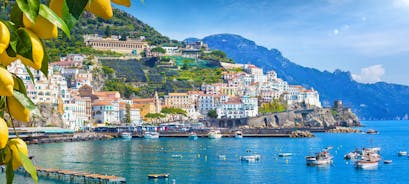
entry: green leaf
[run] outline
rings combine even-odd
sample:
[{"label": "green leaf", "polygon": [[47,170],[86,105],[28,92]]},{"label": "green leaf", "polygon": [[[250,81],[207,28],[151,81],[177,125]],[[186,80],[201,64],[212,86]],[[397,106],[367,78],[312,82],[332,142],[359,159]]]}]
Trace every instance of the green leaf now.
[{"label": "green leaf", "polygon": [[12,75],[14,76],[12,77],[16,79],[19,90],[17,91],[19,91],[23,94],[24,94],[28,93],[26,92],[26,88],[24,84],[24,83],[20,77],[13,73]]},{"label": "green leaf", "polygon": [[41,4],[40,7],[39,14],[46,19],[59,28],[70,38],[70,31],[68,28],[68,27],[64,21],[59,17],[58,16],[55,12],[45,5],[43,4]]},{"label": "green leaf", "polygon": [[32,162],[24,153],[19,150],[18,150],[21,161],[22,164],[25,170],[29,173],[36,184],[38,183],[38,178],[37,174],[36,169]]},{"label": "green leaf", "polygon": [[23,29],[18,29],[17,33],[18,33],[17,49],[17,53],[20,55],[21,55],[26,58],[27,58],[33,62],[32,51],[32,45],[30,37],[28,33]]},{"label": "green leaf", "polygon": [[[40,70],[46,77],[48,80],[48,70],[49,56],[47,50],[48,49],[44,49],[44,56],[42,62],[41,68]],[[42,43],[43,48],[46,48],[42,40],[41,44]]]},{"label": "green leaf", "polygon": [[19,101],[21,105],[22,105],[26,108],[30,110],[34,110],[37,109],[35,104],[25,95],[18,91],[14,90],[13,96]]},{"label": "green leaf", "polygon": [[24,65],[27,72],[28,73],[33,84],[35,85],[35,81],[32,73],[30,69],[25,65]]},{"label": "green leaf", "polygon": [[10,160],[7,165],[6,170],[6,174],[7,184],[12,184],[14,179],[14,172],[12,166],[12,161]]},{"label": "green leaf", "polygon": [[15,3],[12,8],[10,16],[10,20],[15,23],[15,24],[19,26],[23,26],[23,23],[22,18],[23,14],[19,7],[17,3]]},{"label": "green leaf", "polygon": [[66,1],[65,0],[63,1],[62,12],[62,17],[61,17],[63,20],[67,25],[70,30],[72,29],[78,20],[78,19],[75,18],[70,12]]},{"label": "green leaf", "polygon": [[80,17],[88,2],[88,0],[66,0],[67,5],[70,13],[74,18],[78,20]]},{"label": "green leaf", "polygon": [[30,21],[34,23],[38,15],[40,3],[40,0],[16,0],[16,2],[21,11],[25,14]]}]

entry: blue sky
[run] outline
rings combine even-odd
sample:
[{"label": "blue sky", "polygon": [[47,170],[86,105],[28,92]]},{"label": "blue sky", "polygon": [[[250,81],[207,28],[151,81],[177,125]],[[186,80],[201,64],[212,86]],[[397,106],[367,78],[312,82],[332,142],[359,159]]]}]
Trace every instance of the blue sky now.
[{"label": "blue sky", "polygon": [[409,85],[409,16],[409,0],[309,0],[173,0],[145,0],[143,4],[138,0],[132,0],[132,8],[121,8],[153,27],[163,34],[174,39],[182,40],[188,37],[202,38],[211,34],[226,33],[239,34],[246,38],[253,40],[258,44],[270,48],[278,48],[284,56],[296,63],[304,66],[331,71],[338,69],[352,72],[356,80],[367,83],[383,81]]}]

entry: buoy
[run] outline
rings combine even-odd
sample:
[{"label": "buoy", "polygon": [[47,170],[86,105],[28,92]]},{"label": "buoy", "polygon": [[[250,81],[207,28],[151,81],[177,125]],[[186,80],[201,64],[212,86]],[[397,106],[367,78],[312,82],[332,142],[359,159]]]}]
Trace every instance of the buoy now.
[{"label": "buoy", "polygon": [[204,157],[207,162],[207,155],[204,156],[206,157]]},{"label": "buoy", "polygon": [[197,158],[200,158],[200,154],[197,154]]},{"label": "buoy", "polygon": [[288,164],[288,159],[286,159],[286,163]]}]

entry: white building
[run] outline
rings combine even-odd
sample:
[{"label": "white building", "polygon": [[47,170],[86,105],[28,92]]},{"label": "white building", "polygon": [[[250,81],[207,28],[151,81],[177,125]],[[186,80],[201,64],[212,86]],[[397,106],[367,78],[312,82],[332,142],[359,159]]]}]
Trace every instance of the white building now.
[{"label": "white building", "polygon": [[115,101],[97,101],[92,104],[92,112],[93,118],[95,122],[101,124],[101,123],[120,124],[119,109],[119,103],[118,103]]}]

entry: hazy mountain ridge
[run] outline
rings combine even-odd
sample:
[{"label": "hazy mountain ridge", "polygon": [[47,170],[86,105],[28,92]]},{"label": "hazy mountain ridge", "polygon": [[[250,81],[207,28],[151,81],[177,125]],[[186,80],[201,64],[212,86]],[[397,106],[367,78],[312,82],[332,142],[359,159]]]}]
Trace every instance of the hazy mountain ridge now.
[{"label": "hazy mountain ridge", "polygon": [[284,57],[278,49],[268,49],[258,45],[253,41],[244,38],[238,35],[226,34],[219,34],[206,37],[202,39],[212,49],[216,49],[224,51],[230,58],[234,59],[236,63],[251,63],[263,68],[266,71],[274,69],[280,77],[292,84],[299,84],[308,87],[312,87],[320,92],[320,98],[324,105],[330,105],[335,99],[342,99],[346,105],[352,107],[353,111],[357,113],[361,119],[394,119],[404,117],[409,111],[409,87],[406,86],[381,82],[373,84],[365,84],[359,83],[353,80],[350,72],[346,72],[339,70],[332,72],[322,71],[312,68],[304,67],[296,64]]}]

